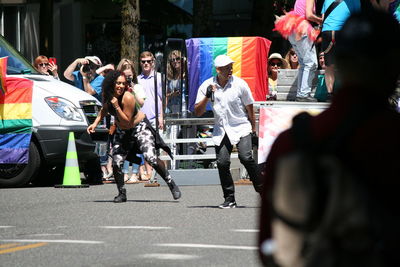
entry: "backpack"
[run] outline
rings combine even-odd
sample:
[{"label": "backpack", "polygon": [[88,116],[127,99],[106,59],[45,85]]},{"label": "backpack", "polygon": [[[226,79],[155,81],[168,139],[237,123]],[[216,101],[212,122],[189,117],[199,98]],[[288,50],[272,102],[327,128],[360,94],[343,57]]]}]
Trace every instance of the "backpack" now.
[{"label": "backpack", "polygon": [[371,210],[366,185],[351,165],[344,161],[340,153],[355,128],[363,119],[356,120],[357,115],[348,117],[347,122],[343,123],[329,139],[322,143],[317,143],[312,140],[310,124],[311,116],[307,113],[302,113],[293,118],[293,126],[291,130],[295,146],[294,152],[280,158],[276,169],[275,182],[272,195],[272,236],[275,243],[274,260],[278,266],[303,267],[364,266],[384,266],[380,261],[377,236],[374,227],[371,222]]}]

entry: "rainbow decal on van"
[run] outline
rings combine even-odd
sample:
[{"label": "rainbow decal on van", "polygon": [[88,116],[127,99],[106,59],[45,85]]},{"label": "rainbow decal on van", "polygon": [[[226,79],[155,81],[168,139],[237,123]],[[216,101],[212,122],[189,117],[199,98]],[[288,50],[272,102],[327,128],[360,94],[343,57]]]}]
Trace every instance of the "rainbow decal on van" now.
[{"label": "rainbow decal on van", "polygon": [[261,37],[220,37],[216,38],[194,38],[186,40],[186,44],[188,61],[189,85],[189,109],[193,112],[198,89],[202,82],[217,74],[213,62],[217,55],[225,54],[232,58],[235,62],[233,65],[233,75],[237,76],[243,79],[248,83],[255,101],[265,101],[268,93],[267,80],[267,59],[271,41]]},{"label": "rainbow decal on van", "polygon": [[15,77],[6,77],[4,83],[7,89],[4,94],[0,93],[0,164],[24,164],[28,163],[29,155],[29,147],[32,131],[32,94],[33,82],[29,80]]}]

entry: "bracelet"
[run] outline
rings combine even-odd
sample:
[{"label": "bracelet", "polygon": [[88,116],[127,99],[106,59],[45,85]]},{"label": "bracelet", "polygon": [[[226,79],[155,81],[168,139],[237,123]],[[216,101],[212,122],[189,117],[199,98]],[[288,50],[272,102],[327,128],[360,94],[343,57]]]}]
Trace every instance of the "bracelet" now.
[{"label": "bracelet", "polygon": [[114,105],[115,110],[117,110],[121,108],[119,106],[115,107]]}]

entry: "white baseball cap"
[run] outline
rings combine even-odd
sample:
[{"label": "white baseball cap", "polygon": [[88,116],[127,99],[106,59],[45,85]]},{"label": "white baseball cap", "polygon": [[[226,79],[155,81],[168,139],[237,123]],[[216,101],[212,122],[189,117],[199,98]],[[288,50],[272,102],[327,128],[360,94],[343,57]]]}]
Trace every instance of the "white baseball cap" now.
[{"label": "white baseball cap", "polygon": [[216,57],[214,61],[214,66],[217,67],[221,67],[226,66],[232,63],[234,63],[234,62],[229,56],[225,55],[220,55]]},{"label": "white baseball cap", "polygon": [[95,64],[99,66],[102,66],[102,63],[100,59],[96,56],[86,56],[85,59],[89,60]]}]

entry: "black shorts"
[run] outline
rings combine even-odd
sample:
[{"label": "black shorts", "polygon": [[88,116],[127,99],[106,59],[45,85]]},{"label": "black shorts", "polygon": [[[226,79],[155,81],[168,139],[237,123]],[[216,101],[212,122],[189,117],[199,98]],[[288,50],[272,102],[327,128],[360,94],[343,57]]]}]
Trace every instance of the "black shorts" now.
[{"label": "black shorts", "polygon": [[[321,52],[324,52],[325,64],[327,66],[329,66],[335,64],[335,59],[334,61],[336,47],[334,42],[332,42],[332,35],[333,37],[332,31],[325,31],[321,33],[322,41],[321,48]],[[334,32],[334,33],[336,37],[337,32]]]}]

